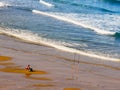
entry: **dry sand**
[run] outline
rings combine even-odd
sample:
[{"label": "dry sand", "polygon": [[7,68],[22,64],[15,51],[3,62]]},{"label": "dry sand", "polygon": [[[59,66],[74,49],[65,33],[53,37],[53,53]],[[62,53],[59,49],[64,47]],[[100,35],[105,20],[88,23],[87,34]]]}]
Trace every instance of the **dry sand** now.
[{"label": "dry sand", "polygon": [[[103,60],[95,58],[83,56],[81,55],[73,54],[66,52],[58,50],[54,48],[43,45],[41,45],[26,43],[16,39],[16,40],[11,37],[6,36],[4,35],[0,35],[0,90],[120,90],[120,62],[116,62],[107,60]],[[25,70],[25,67],[29,64],[33,67],[34,72],[30,72]]]}]

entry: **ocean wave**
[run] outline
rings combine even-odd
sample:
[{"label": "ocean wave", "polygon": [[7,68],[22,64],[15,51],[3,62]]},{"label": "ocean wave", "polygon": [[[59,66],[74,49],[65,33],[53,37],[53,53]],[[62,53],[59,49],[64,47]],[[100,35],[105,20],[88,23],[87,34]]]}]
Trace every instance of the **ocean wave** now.
[{"label": "ocean wave", "polygon": [[117,38],[120,38],[120,33],[118,32],[117,32],[113,35]]},{"label": "ocean wave", "polygon": [[104,60],[114,61],[119,62],[120,60],[119,59],[107,57],[95,54],[94,54],[91,52],[86,52],[82,51],[72,48],[65,46],[66,45],[70,45],[63,42],[62,43],[60,42],[55,41],[48,39],[40,37],[38,34],[28,31],[24,30],[13,29],[0,27],[0,34],[3,34],[17,38],[18,38],[26,42],[32,43],[35,44],[42,44],[50,46],[55,48],[58,49],[68,52],[73,53],[79,54],[91,57],[98,58]]},{"label": "ocean wave", "polygon": [[[53,44],[60,46],[64,46],[71,47],[75,45],[78,45],[77,43],[69,43],[62,41],[60,41],[56,40],[58,41],[49,39],[42,38],[42,37],[47,35],[43,34],[45,35],[41,34],[39,35],[31,31],[27,30],[17,29],[13,29],[12,27],[12,29],[4,27],[0,27],[0,34],[5,34],[11,36],[18,37],[16,38],[22,39],[26,41],[37,43],[41,43],[46,44],[44,43],[48,44],[45,42],[49,42],[50,45],[50,43]],[[80,46],[85,46],[85,44],[81,44],[81,45],[79,43],[79,47]]]},{"label": "ocean wave", "polygon": [[104,0],[105,2],[116,3],[120,3],[120,0]]},{"label": "ocean wave", "polygon": [[31,13],[32,9],[33,8],[25,7],[15,6],[11,6],[11,8],[13,8],[26,11],[30,11]]},{"label": "ocean wave", "polygon": [[44,5],[48,6],[49,7],[54,7],[54,5],[48,2],[46,2],[42,0],[39,1],[39,2]]},{"label": "ocean wave", "polygon": [[70,0],[53,0],[53,1],[58,3],[67,4],[71,2]]},{"label": "ocean wave", "polygon": [[92,6],[83,4],[75,3],[71,3],[71,5],[76,6],[84,7],[84,8],[92,10],[92,9],[97,10],[104,12],[109,12],[116,13],[116,12],[103,8]]},{"label": "ocean wave", "polygon": [[[99,29],[98,27],[94,27],[88,24],[81,23],[81,21],[77,21],[70,18],[72,17],[68,17],[67,19],[67,16],[60,16],[60,14],[58,15],[53,14],[46,12],[45,12],[38,10],[32,10],[33,14],[34,13],[45,15],[53,18],[67,22],[80,26],[85,27],[83,28],[87,28],[94,31],[99,34],[109,35],[113,35],[117,32],[112,31],[108,31],[103,29]],[[65,14],[64,13],[64,15],[65,15]]]},{"label": "ocean wave", "polygon": [[[104,7],[104,4],[103,4],[103,6],[97,5],[96,4],[92,4],[92,3],[96,3],[96,2],[101,4],[101,3],[105,3],[106,2],[106,0],[99,1],[99,0],[95,1],[92,0],[92,1],[84,1],[84,0],[83,1],[77,0],[77,1],[70,1],[70,0],[52,0],[57,3],[56,3],[65,4],[65,7],[66,7],[66,5],[69,5],[70,8],[72,7],[72,8],[77,8],[76,10],[78,10],[80,12],[80,11],[83,10],[83,12],[86,12],[87,11],[88,12],[88,11],[91,11],[92,12],[92,10],[94,10],[94,13],[98,13],[99,11],[100,13],[105,13],[106,12],[106,13],[120,13],[119,11],[113,10],[111,8]],[[75,9],[73,9],[73,12]],[[87,2],[85,3],[85,2]],[[71,5],[71,6],[70,6]],[[78,8],[79,8],[79,9]],[[82,8],[82,9],[81,8]],[[81,9],[81,10],[80,9]],[[96,12],[97,11],[97,12]]]},{"label": "ocean wave", "polygon": [[0,2],[0,7],[6,7],[10,6],[10,5],[4,2]]}]

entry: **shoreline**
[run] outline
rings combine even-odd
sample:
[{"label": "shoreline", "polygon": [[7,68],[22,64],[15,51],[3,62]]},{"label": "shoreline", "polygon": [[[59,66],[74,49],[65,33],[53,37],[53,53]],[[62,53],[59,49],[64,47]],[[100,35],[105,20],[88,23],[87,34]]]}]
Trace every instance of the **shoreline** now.
[{"label": "shoreline", "polygon": [[[40,42],[34,41],[29,40],[31,39],[26,38],[22,37],[24,38],[20,38],[19,35],[15,34],[17,35],[11,34],[11,32],[6,33],[4,32],[3,31],[1,35],[3,35],[7,36],[11,38],[13,37],[13,39],[16,39],[20,41],[21,42],[27,43],[30,44],[37,45],[41,46],[42,44],[42,46],[51,47],[59,50],[64,52],[69,53],[80,55],[88,57],[95,58],[103,60],[113,61],[116,62],[120,62],[120,59],[118,58],[108,57],[100,55],[95,54],[93,53],[89,53],[77,50],[78,49],[75,49],[67,47],[54,44],[53,44],[49,42],[48,43],[46,39],[46,41],[38,40]],[[38,36],[37,38],[39,39]]]},{"label": "shoreline", "polygon": [[[3,90],[15,89],[16,90],[22,89],[23,90],[34,90],[38,89],[47,90],[119,90],[120,88],[119,84],[120,82],[120,69],[119,62],[116,62],[99,59],[75,54],[77,55],[67,52],[61,51],[52,47],[48,47],[41,44],[42,45],[37,45],[23,42],[4,35],[0,35],[0,56],[11,57],[11,60],[5,61],[4,62],[2,57],[2,60],[0,57],[0,73],[1,73],[0,77],[2,80],[0,81],[0,89]],[[32,66],[33,70],[37,70],[46,72],[46,74],[34,74],[26,75],[24,69],[29,63]],[[2,86],[1,85],[6,85],[6,87]],[[11,85],[10,81],[11,82],[13,83]],[[18,72],[22,72],[21,74]],[[18,71],[21,70],[23,71]]]}]

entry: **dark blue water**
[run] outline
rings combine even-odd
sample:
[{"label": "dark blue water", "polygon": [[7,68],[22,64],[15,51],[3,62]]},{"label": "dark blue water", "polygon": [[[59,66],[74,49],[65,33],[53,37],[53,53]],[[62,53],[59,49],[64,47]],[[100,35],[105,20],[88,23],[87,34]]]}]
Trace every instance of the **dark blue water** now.
[{"label": "dark blue water", "polygon": [[0,33],[8,34],[28,41],[34,43],[43,43],[62,50],[68,51],[74,53],[78,53],[90,56],[101,58],[108,58],[112,60],[114,59],[118,59],[119,61],[120,55],[120,23],[120,1],[118,0],[39,0],[1,0],[0,3]]}]

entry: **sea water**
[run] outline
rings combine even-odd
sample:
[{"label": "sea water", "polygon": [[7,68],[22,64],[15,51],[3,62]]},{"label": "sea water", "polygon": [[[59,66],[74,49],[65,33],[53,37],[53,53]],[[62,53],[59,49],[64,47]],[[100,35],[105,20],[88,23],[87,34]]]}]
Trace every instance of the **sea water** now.
[{"label": "sea water", "polygon": [[19,38],[22,40],[33,43],[42,44],[40,43],[45,44],[56,48],[62,50],[73,53],[83,54],[84,55],[99,58],[116,61],[120,61],[120,8],[120,1],[118,0],[0,0],[0,34],[4,34]]}]

